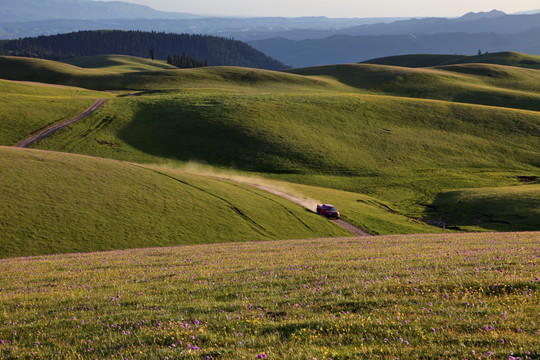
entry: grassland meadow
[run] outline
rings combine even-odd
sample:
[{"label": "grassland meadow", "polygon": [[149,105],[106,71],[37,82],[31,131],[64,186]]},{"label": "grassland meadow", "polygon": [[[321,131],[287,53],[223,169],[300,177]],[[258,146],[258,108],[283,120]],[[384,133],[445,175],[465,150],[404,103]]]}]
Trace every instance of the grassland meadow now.
[{"label": "grassland meadow", "polygon": [[540,301],[540,238],[538,233],[505,233],[414,235],[394,235],[365,238],[344,238],[216,244],[4,259],[0,261],[0,357],[7,359],[297,359],[497,359],[538,359],[540,355]]}]

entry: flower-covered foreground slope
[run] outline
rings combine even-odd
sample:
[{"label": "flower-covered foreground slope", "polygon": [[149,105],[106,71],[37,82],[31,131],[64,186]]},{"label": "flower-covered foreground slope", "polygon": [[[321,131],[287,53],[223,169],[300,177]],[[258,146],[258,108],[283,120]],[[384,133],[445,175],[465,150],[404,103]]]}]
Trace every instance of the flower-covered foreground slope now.
[{"label": "flower-covered foreground slope", "polygon": [[0,260],[0,357],[8,359],[252,359],[464,358],[531,359],[540,357],[539,332],[539,277],[540,235],[536,233],[506,233],[500,234],[414,235],[206,245]]}]

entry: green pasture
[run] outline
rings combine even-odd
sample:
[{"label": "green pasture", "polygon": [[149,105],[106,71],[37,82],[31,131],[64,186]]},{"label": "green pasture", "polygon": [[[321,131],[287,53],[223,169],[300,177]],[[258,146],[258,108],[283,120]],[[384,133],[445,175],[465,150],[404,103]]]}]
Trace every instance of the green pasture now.
[{"label": "green pasture", "polygon": [[261,182],[264,185],[311,201],[311,208],[315,209],[316,203],[330,203],[338,208],[342,215],[343,219],[375,235],[421,233],[433,233],[442,232],[443,229],[427,224],[419,218],[408,217],[402,214],[393,208],[391,204],[366,195],[347,191],[333,189],[329,187],[318,187],[287,182],[255,179],[254,181],[248,178],[246,179],[255,183]]},{"label": "green pasture", "polygon": [[74,87],[54,86],[46,84],[28,83],[19,83],[0,79],[0,145],[12,145],[32,135],[38,131],[68,119],[80,113],[90,106],[98,98],[112,95]]},{"label": "green pasture", "polygon": [[[57,132],[33,146],[38,149],[61,151],[147,164],[180,166],[194,161],[218,169],[228,169],[282,181],[350,192],[352,199],[364,194],[370,200],[349,201],[335,193],[327,202],[335,203],[349,220],[375,233],[439,231],[414,220],[420,218],[442,218],[450,209],[447,202],[433,213],[425,210],[440,193],[461,189],[490,188],[519,185],[519,176],[540,176],[540,114],[540,74],[537,70],[490,64],[466,64],[421,69],[361,64],[327,66],[296,70],[292,73],[229,67],[215,67],[180,70],[134,71],[138,68],[155,64],[149,60],[118,56],[77,59],[71,62],[87,68],[46,60],[0,57],[0,76],[18,79],[77,85],[95,89],[115,89],[115,94],[69,88],[48,88],[40,95],[41,87],[4,81],[0,85],[9,90],[1,96],[9,107],[2,111],[3,145],[10,145],[41,127],[80,112],[96,97],[108,97],[111,101],[90,117]],[[509,230],[539,228],[534,213],[538,205],[534,202],[530,217],[498,227]],[[358,210],[359,204],[370,204],[386,212]],[[38,114],[35,125],[29,123],[32,113]],[[391,215],[398,219],[375,221]],[[519,199],[510,197],[511,207]]]},{"label": "green pasture", "polygon": [[540,111],[540,74],[538,70],[487,64],[468,64],[448,66],[436,68],[408,68],[404,67],[364,64],[344,64],[342,65],[332,65],[290,70],[289,72],[309,77],[319,77],[323,79],[337,81],[364,92],[392,95],[402,97],[441,100],[462,103],[475,104]]},{"label": "green pasture", "polygon": [[[538,359],[539,232],[508,232],[540,229],[540,125],[538,71],[498,65],[459,64],[421,70],[375,65],[346,65],[295,70],[296,74],[227,67],[184,70],[155,70],[156,63],[122,56],[78,59],[71,64],[0,56],[0,77],[34,84],[0,80],[0,145],[11,145],[44,127],[80,113],[97,98],[111,99],[91,116],[58,131],[27,149],[0,147],[0,357],[24,359],[289,359],[293,360],[387,358],[420,359]],[[272,187],[302,199],[309,209],[322,202],[337,205],[344,219],[374,234],[395,234],[355,238],[334,223],[297,204],[239,181]],[[451,230],[428,225],[422,219],[444,222]]]},{"label": "green pasture", "polygon": [[209,89],[219,92],[264,92],[268,93],[313,92],[347,92],[385,94],[405,97],[434,99],[439,100],[532,110],[538,111],[540,100],[540,74],[538,70],[499,65],[481,64],[467,64],[433,68],[414,69],[401,67],[363,64],[334,65],[292,70],[286,73],[234,67],[216,67],[152,71],[133,71],[128,64],[145,66],[151,60],[129,61],[117,55],[104,58],[83,58],[72,63],[85,63],[96,62],[95,68],[84,68],[52,61],[9,57],[0,57],[0,76],[6,79],[43,82],[81,87],[98,90],[150,91],[163,90]]},{"label": "green pasture", "polygon": [[442,218],[451,226],[457,226],[461,229],[471,231],[485,230],[498,231],[511,229],[528,230],[537,230],[540,223],[540,186],[536,180],[536,184],[506,187],[471,189],[455,190],[439,193],[431,205],[442,212]]},{"label": "green pasture", "polygon": [[94,69],[103,69],[110,72],[117,72],[121,73],[128,72],[153,71],[157,71],[165,69],[177,69],[177,68],[163,61],[146,59],[124,55],[104,55],[102,56],[93,56],[64,60],[63,62],[83,68]]},{"label": "green pasture", "polygon": [[119,249],[237,241],[343,236],[350,234],[331,222],[295,204],[273,195],[247,186],[207,177],[169,171],[105,159],[59,153],[0,147],[0,162],[2,205],[0,212],[0,258],[70,252],[86,252]]},{"label": "green pasture", "polygon": [[55,134],[37,144],[37,148],[63,151],[147,163],[160,163],[175,161],[180,164],[194,161],[218,167],[250,172],[276,179],[366,194],[390,203],[400,211],[415,217],[423,213],[424,208],[419,205],[432,199],[439,192],[451,189],[475,187],[488,187],[517,184],[517,176],[538,174],[540,135],[540,116],[535,112],[426,100],[418,100],[383,96],[344,94],[306,94],[244,95],[201,92],[167,92],[113,99],[95,115]]},{"label": "green pasture", "polygon": [[[195,88],[200,89],[211,89],[221,92],[234,91],[238,92],[255,91],[275,92],[306,91],[310,92],[351,89],[347,86],[333,80],[314,79],[281,72],[247,68],[231,67],[209,67],[190,69],[169,68],[157,71],[133,71],[129,65],[121,66],[126,62],[124,57],[114,56],[109,57],[107,61],[101,58],[95,59],[95,68],[85,68],[49,60],[0,56],[0,78],[11,80],[33,81],[73,86],[102,91],[116,90],[133,91],[178,90]],[[86,59],[74,60],[73,63],[84,65],[93,62],[92,58]],[[141,60],[142,66],[147,66],[145,62]]]},{"label": "green pasture", "polygon": [[474,56],[454,55],[420,54],[393,56],[374,59],[363,62],[363,63],[374,64],[399,66],[410,67],[429,67],[459,64],[475,63],[504,65],[522,67],[540,69],[540,56],[513,52],[500,52],[496,53],[488,53]]},{"label": "green pasture", "polygon": [[538,359],[540,355],[538,338],[540,281],[538,277],[539,233],[411,235],[234,243],[5,259],[0,260],[0,352],[4,358],[35,359],[213,359],[289,359],[293,360],[394,358],[411,359]]}]

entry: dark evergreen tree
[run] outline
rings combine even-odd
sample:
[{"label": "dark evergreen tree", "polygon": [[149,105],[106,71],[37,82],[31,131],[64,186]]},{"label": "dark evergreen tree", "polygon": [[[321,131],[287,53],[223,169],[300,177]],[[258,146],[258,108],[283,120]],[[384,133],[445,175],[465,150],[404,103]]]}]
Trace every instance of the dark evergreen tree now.
[{"label": "dark evergreen tree", "polygon": [[169,55],[167,59],[168,63],[179,68],[192,68],[208,66],[206,60],[203,62],[194,59],[188,55],[184,52],[181,56],[175,55],[173,56]]}]

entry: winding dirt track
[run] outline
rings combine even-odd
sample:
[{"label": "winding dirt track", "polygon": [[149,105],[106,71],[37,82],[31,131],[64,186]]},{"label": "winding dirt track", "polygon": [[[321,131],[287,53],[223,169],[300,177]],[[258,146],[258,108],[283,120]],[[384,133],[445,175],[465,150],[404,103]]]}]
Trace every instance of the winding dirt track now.
[{"label": "winding dirt track", "polygon": [[[230,178],[227,178],[227,180],[233,181],[254,187],[263,190],[281,197],[301,205],[311,211],[316,212],[310,205],[306,204],[306,200],[293,195],[272,188],[267,186],[246,182]],[[344,220],[340,219],[335,219],[337,220],[332,220],[333,222],[357,236],[373,236],[362,229]]]},{"label": "winding dirt track", "polygon": [[80,114],[70,119],[58,124],[48,128],[18,143],[13,146],[20,148],[25,148],[37,141],[59,129],[71,124],[84,118],[90,115],[102,106],[108,99],[107,98],[103,98],[95,101],[93,105]]}]

